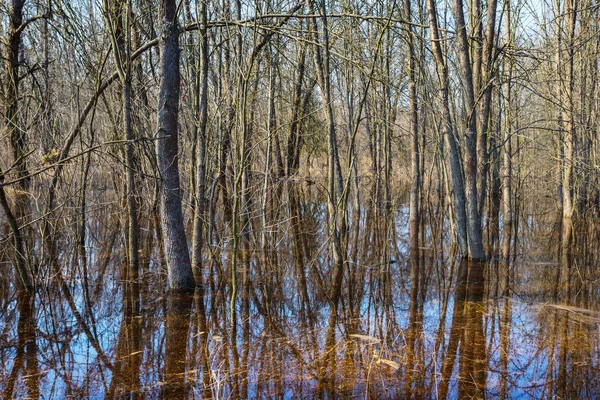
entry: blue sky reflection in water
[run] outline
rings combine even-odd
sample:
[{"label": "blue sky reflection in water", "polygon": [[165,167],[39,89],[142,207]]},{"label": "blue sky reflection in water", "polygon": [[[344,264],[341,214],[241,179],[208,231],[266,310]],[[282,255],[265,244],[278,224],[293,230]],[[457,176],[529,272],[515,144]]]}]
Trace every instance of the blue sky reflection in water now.
[{"label": "blue sky reflection in water", "polygon": [[[463,398],[467,396],[493,398],[598,398],[600,394],[600,310],[597,281],[589,279],[596,267],[581,265],[566,283],[558,265],[552,258],[549,224],[531,223],[520,237],[522,251],[509,266],[493,260],[487,265],[472,265],[451,259],[446,246],[422,246],[417,258],[409,258],[405,227],[406,215],[404,208],[396,214],[393,226],[364,214],[352,221],[360,226],[351,235],[349,268],[346,272],[343,299],[334,319],[322,288],[330,275],[323,228],[318,219],[304,221],[303,248],[311,255],[303,265],[295,263],[293,247],[300,240],[289,231],[277,252],[278,263],[266,264],[259,251],[249,252],[248,291],[239,293],[238,316],[249,315],[236,321],[234,341],[229,313],[226,252],[218,265],[212,265],[213,278],[207,287],[202,308],[199,297],[173,301],[155,269],[144,273],[139,286],[119,279],[118,257],[103,276],[92,276],[86,289],[80,276],[70,276],[38,291],[34,299],[15,293],[10,285],[3,286],[0,320],[0,389],[15,398],[205,398],[317,398]],[[298,273],[303,266],[306,287],[302,287]],[[306,203],[305,210],[319,207]]]}]

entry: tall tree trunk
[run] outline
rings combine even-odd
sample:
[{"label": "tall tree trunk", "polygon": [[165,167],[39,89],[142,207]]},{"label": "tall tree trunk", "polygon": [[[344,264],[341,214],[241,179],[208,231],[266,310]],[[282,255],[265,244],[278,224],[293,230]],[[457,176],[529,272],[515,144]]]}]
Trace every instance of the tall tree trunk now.
[{"label": "tall tree trunk", "polygon": [[6,46],[6,52],[5,59],[6,67],[5,102],[5,108],[4,117],[10,140],[13,157],[13,161],[19,180],[17,187],[24,192],[28,189],[30,180],[28,176],[28,170],[26,156],[27,151],[26,146],[25,128],[19,126],[19,85],[20,81],[19,72],[19,57],[21,46],[21,42],[23,18],[23,9],[25,4],[25,0],[12,0],[9,18],[9,23],[8,36],[5,40]]},{"label": "tall tree trunk", "polygon": [[[26,241],[22,232],[29,201],[28,196],[30,181],[27,164],[27,155],[25,129],[20,125],[19,116],[19,55],[21,47],[21,41],[23,22],[23,10],[26,0],[12,0],[9,15],[8,35],[5,39],[6,46],[5,65],[5,76],[6,82],[1,86],[4,90],[4,121],[9,139],[13,157],[13,164],[17,174],[17,180],[14,184],[15,190],[14,205],[12,209],[3,186],[0,186],[0,202],[12,231],[15,256],[15,264],[19,285],[23,290],[29,290],[33,287],[32,278],[29,273],[26,252]],[[6,178],[0,169],[0,185],[4,183]]]},{"label": "tall tree trunk", "polygon": [[565,104],[563,113],[564,127],[564,136],[563,140],[564,148],[564,166],[562,183],[563,191],[563,216],[566,220],[572,218],[574,211],[574,203],[573,198],[574,194],[573,183],[574,151],[575,141],[575,124],[573,99],[574,95],[574,51],[575,29],[577,13],[578,0],[566,0],[565,5],[565,19],[566,17],[565,29],[567,33],[566,44],[566,78],[564,96],[562,99]]},{"label": "tall tree trunk", "polygon": [[130,45],[131,41],[131,23],[130,0],[111,1],[106,0],[105,4],[112,41],[116,67],[123,89],[122,93],[123,115],[123,135],[126,142],[126,178],[128,229],[128,267],[127,279],[137,276],[139,271],[139,228],[136,203],[134,139],[132,116],[132,74]]},{"label": "tall tree trunk", "polygon": [[481,81],[479,90],[478,91],[482,97],[478,123],[479,139],[477,144],[480,182],[479,189],[479,197],[478,202],[480,215],[483,215],[484,206],[487,188],[488,173],[490,169],[490,152],[488,142],[490,127],[490,113],[492,102],[492,94],[494,85],[492,83],[497,71],[495,59],[496,59],[496,20],[497,0],[491,0],[488,5],[487,18],[483,50],[483,57],[484,64],[479,73]]},{"label": "tall tree trunk", "polygon": [[[561,0],[555,0],[554,7],[554,13],[556,41],[555,64],[556,83],[554,96],[560,103],[563,96],[563,89],[562,46],[562,41],[563,18],[561,14]],[[563,116],[563,112],[559,107],[555,107],[555,117],[557,122],[558,136],[556,143],[556,150],[559,154],[558,155],[557,194],[557,204],[560,213],[563,213],[564,205],[564,189],[563,184],[565,159],[564,155],[563,134],[564,129]]]},{"label": "tall tree trunk", "polygon": [[454,198],[453,202],[456,219],[456,232],[460,251],[463,257],[468,256],[469,252],[467,237],[467,221],[465,192],[462,175],[461,163],[455,136],[454,137],[452,121],[449,108],[448,89],[449,85],[448,68],[440,44],[441,38],[439,34],[437,8],[435,0],[428,0],[428,9],[431,39],[436,68],[438,79],[438,102],[442,112],[442,122],[441,124],[442,134],[446,141],[450,154],[450,168]]},{"label": "tall tree trunk", "polygon": [[464,164],[466,204],[469,256],[473,260],[484,260],[486,257],[483,245],[481,217],[478,206],[477,185],[478,180],[477,165],[477,117],[473,73],[470,59],[469,46],[464,15],[463,0],[453,0],[453,13],[457,31],[458,56],[461,70],[461,80],[463,85],[466,116],[466,124],[465,141],[466,147]]},{"label": "tall tree trunk", "polygon": [[[409,80],[408,84],[409,96],[410,132],[412,141],[411,162],[411,183],[410,192],[409,215],[410,224],[409,233],[411,243],[416,242],[418,235],[419,222],[420,218],[419,205],[420,181],[421,176],[420,165],[420,154],[419,137],[418,114],[416,79],[416,59],[413,33],[414,35],[414,28],[412,24],[408,26],[407,38],[408,56],[408,74]],[[411,0],[404,0],[404,17],[406,21],[412,22]]]},{"label": "tall tree trunk", "polygon": [[[342,251],[342,239],[345,229],[345,221],[338,221],[339,207],[338,201],[342,195],[343,184],[337,146],[337,140],[333,110],[329,58],[329,45],[327,19],[325,12],[325,3],[321,1],[321,7],[320,11],[323,24],[323,46],[322,50],[318,33],[317,18],[313,17],[309,19],[310,27],[313,32],[313,46],[314,61],[323,98],[324,113],[327,121],[328,131],[328,212],[330,227],[330,238],[332,245],[334,265],[333,281],[330,296],[333,305],[333,309],[337,309],[343,277],[344,257]],[[315,15],[312,0],[306,0],[307,7],[310,13]]]},{"label": "tall tree trunk", "polygon": [[30,291],[33,287],[30,275],[28,269],[24,249],[25,247],[23,243],[24,240],[17,220],[13,214],[8,202],[4,187],[1,183],[3,182],[4,176],[0,170],[0,204],[5,214],[13,234],[13,240],[15,256],[15,263],[18,280],[18,286],[25,291]]},{"label": "tall tree trunk", "polygon": [[[502,169],[502,177],[503,231],[502,260],[508,267],[509,263],[513,221],[512,196],[512,133],[511,129],[512,123],[512,95],[513,59],[506,57],[504,64],[504,71],[506,82],[504,88],[504,102],[505,100],[504,113],[505,117],[503,126],[504,134],[504,141]],[[511,0],[505,0],[505,46],[512,46]]]},{"label": "tall tree trunk", "polygon": [[200,40],[200,56],[198,61],[200,64],[200,69],[199,83],[200,97],[197,103],[198,108],[197,113],[197,139],[196,150],[197,148],[196,185],[194,223],[192,255],[193,253],[192,262],[197,285],[202,283],[202,257],[203,235],[203,222],[205,206],[205,186],[206,164],[206,137],[208,110],[208,70],[209,64],[207,21],[207,4],[208,0],[200,0],[200,28],[199,32]]},{"label": "tall tree trunk", "polygon": [[288,176],[297,173],[299,169],[299,165],[300,151],[302,140],[300,133],[302,124],[300,120],[302,113],[302,89],[304,80],[306,53],[306,46],[303,41],[299,46],[297,61],[297,73],[294,81],[292,113],[287,143],[287,172]]},{"label": "tall tree trunk", "polygon": [[195,286],[185,234],[181,200],[178,158],[178,118],[180,81],[179,58],[179,33],[177,23],[177,5],[175,0],[161,0],[160,8],[161,31],[159,37],[159,44],[161,59],[160,85],[158,103],[158,122],[156,148],[157,159],[163,185],[161,197],[161,221],[170,288],[177,291],[186,291],[193,290]]}]

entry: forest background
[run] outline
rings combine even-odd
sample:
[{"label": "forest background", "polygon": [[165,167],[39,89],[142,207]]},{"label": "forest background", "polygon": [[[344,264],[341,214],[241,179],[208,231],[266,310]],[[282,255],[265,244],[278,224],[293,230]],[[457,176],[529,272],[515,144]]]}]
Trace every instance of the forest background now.
[{"label": "forest background", "polygon": [[[434,0],[374,1],[164,1],[108,0],[99,1],[13,0],[0,4],[2,130],[0,202],[2,206],[3,267],[24,291],[60,275],[102,267],[100,249],[116,238],[123,241],[124,276],[135,279],[141,270],[162,273],[166,267],[170,288],[184,291],[203,284],[211,260],[227,256],[233,306],[238,286],[238,256],[246,249],[261,249],[268,258],[288,221],[280,219],[277,205],[294,195],[285,188],[299,185],[315,192],[327,205],[328,253],[333,265],[330,300],[337,305],[347,263],[349,228],[356,212],[369,203],[375,215],[386,215],[407,200],[410,212],[410,242],[429,241],[436,233],[418,228],[433,209],[446,215],[457,255],[475,260],[509,256],[517,241],[518,217],[535,208],[557,217],[563,257],[568,258],[574,238],[572,221],[597,215],[600,196],[598,181],[598,61],[600,43],[598,5],[591,0],[557,0],[553,3],[507,0],[438,2]],[[94,237],[101,225],[104,237]]]}]

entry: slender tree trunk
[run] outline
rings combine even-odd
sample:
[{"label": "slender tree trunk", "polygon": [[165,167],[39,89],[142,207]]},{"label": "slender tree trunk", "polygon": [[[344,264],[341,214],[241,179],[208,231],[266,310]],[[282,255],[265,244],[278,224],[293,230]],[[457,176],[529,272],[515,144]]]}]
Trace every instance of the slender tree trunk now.
[{"label": "slender tree trunk", "polygon": [[158,121],[156,149],[159,170],[163,184],[161,199],[161,221],[170,288],[177,291],[186,291],[193,290],[195,283],[192,271],[185,233],[182,209],[178,160],[178,118],[180,81],[179,58],[179,33],[177,25],[177,5],[175,0],[161,0],[160,7],[161,30],[159,44],[161,59],[160,85],[158,103]]},{"label": "slender tree trunk", "polygon": [[[555,0],[554,6],[555,8],[554,12],[556,41],[555,63],[556,83],[554,96],[560,102],[563,97],[563,78],[562,55],[562,27],[563,18],[561,15],[561,0]],[[556,117],[558,132],[558,136],[556,144],[556,149],[559,153],[558,158],[557,191],[557,202],[560,213],[563,213],[564,205],[564,167],[565,163],[563,139],[564,126],[563,119],[563,112],[558,106],[556,109]]]},{"label": "slender tree trunk", "polygon": [[[25,290],[29,290],[33,287],[32,282],[32,277],[29,272],[26,254],[27,249],[26,240],[22,232],[29,203],[28,193],[30,185],[30,180],[27,163],[26,129],[20,125],[19,116],[19,85],[20,81],[19,72],[19,56],[21,48],[21,42],[23,18],[23,11],[25,4],[25,0],[11,0],[9,15],[8,35],[4,39],[6,46],[6,53],[4,57],[5,67],[5,82],[1,86],[4,90],[4,108],[3,117],[10,143],[13,159],[12,160],[18,181],[14,185],[15,191],[13,208],[9,203],[4,187],[0,186],[0,203],[13,233],[16,271],[20,287]],[[1,186],[4,182],[5,178],[4,174],[0,171]]]},{"label": "slender tree trunk", "polygon": [[565,124],[563,141],[564,149],[564,166],[562,183],[563,203],[563,216],[566,220],[572,218],[574,211],[573,169],[574,165],[575,130],[575,120],[573,99],[574,97],[574,63],[575,29],[577,13],[578,0],[566,0],[565,7],[566,23],[565,29],[567,33],[566,50],[566,86],[563,99],[565,104],[564,107],[563,119]]},{"label": "slender tree trunk", "polygon": [[[5,89],[5,105],[4,118],[10,140],[13,157],[13,161],[19,180],[17,187],[23,191],[28,191],[30,179],[28,175],[26,139],[26,130],[21,127],[19,123],[19,85],[20,81],[19,72],[19,58],[21,46],[21,42],[23,18],[23,11],[26,0],[11,0],[11,5],[9,19],[8,37],[5,39],[6,47],[5,64],[6,62]],[[15,216],[19,218],[20,214]]]},{"label": "slender tree trunk", "polygon": [[125,168],[126,178],[128,230],[128,267],[127,279],[137,276],[139,271],[139,229],[136,200],[134,141],[132,114],[132,73],[130,44],[131,40],[131,23],[130,0],[109,1],[105,0],[105,11],[107,15],[107,21],[110,31],[116,68],[123,88],[122,94],[123,114],[123,135],[126,142],[126,164]]},{"label": "slender tree trunk", "polygon": [[192,263],[197,284],[202,284],[202,257],[203,235],[203,224],[205,205],[206,145],[206,136],[208,112],[208,81],[209,63],[207,21],[207,4],[208,0],[200,0],[200,8],[199,10],[201,27],[199,31],[200,41],[200,55],[199,59],[200,67],[199,69],[200,73],[199,82],[200,98],[197,103],[198,107],[197,114],[197,141],[196,148],[197,152],[196,181],[196,185],[194,223],[192,254]]},{"label": "slender tree trunk", "polygon": [[488,173],[490,169],[490,152],[488,144],[488,138],[491,142],[490,133],[490,113],[492,102],[492,98],[493,86],[492,81],[495,76],[497,71],[495,59],[496,55],[495,42],[496,44],[496,20],[497,0],[491,0],[488,5],[487,18],[483,50],[483,67],[480,66],[480,87],[478,91],[482,97],[478,123],[479,139],[477,145],[478,154],[480,183],[479,188],[479,197],[478,202],[480,215],[483,215],[487,186]]},{"label": "slender tree trunk", "polygon": [[[49,36],[49,26],[48,17],[43,20],[42,30],[43,52],[43,69],[44,85],[42,109],[44,134],[42,138],[42,144],[44,152],[48,152],[56,146],[54,136],[53,138],[52,118],[51,80],[49,70],[50,53]],[[48,0],[46,7],[46,13],[50,16],[52,12],[51,0]]]},{"label": "slender tree trunk", "polygon": [[442,115],[442,120],[441,127],[443,136],[446,140],[450,155],[450,169],[452,182],[452,186],[454,193],[454,211],[456,218],[456,232],[460,251],[463,257],[468,256],[469,252],[467,237],[467,221],[465,192],[462,175],[461,163],[455,136],[454,137],[452,120],[450,115],[448,93],[449,80],[448,75],[448,70],[441,47],[440,42],[441,38],[439,34],[436,0],[428,0],[428,12],[429,16],[430,32],[439,85],[438,92],[438,103],[441,109]]},{"label": "slender tree trunk", "polygon": [[[313,17],[309,19],[313,37],[314,45],[313,49],[315,65],[324,102],[323,106],[328,127],[328,211],[330,227],[330,238],[332,242],[334,265],[333,279],[330,297],[334,308],[337,308],[340,295],[343,276],[344,257],[342,251],[342,237],[345,230],[345,221],[338,222],[338,201],[342,195],[343,183],[337,148],[337,138],[333,111],[331,87],[329,61],[329,46],[327,21],[324,2],[322,2],[321,13],[323,24],[323,48],[321,48],[318,32],[317,18]],[[315,11],[311,0],[305,0],[310,13],[314,15]]]},{"label": "slender tree trunk", "polygon": [[128,246],[129,264],[128,279],[131,279],[139,274],[139,228],[137,212],[136,197],[135,171],[136,167],[134,153],[134,138],[132,122],[132,89],[131,74],[129,73],[124,82],[123,93],[124,121],[124,129],[126,144],[127,193],[128,225]]},{"label": "slender tree trunk", "polygon": [[[8,202],[4,188],[0,181],[0,204],[5,214],[13,234],[13,240],[16,264],[16,271],[18,279],[18,284],[20,288],[26,291],[32,290],[33,286],[29,272],[27,267],[27,263],[24,250],[25,247],[23,242],[24,240],[17,220],[13,214]],[[0,170],[0,180],[4,180],[4,176]]]},{"label": "slender tree trunk", "polygon": [[306,53],[306,45],[300,42],[299,47],[297,61],[297,72],[294,83],[294,87],[292,111],[291,119],[287,143],[287,172],[288,176],[298,173],[299,167],[300,150],[302,141],[300,128],[302,125],[300,119],[302,115],[302,89],[304,80]]},{"label": "slender tree trunk", "polygon": [[[410,128],[410,133],[412,138],[411,165],[411,183],[410,192],[409,215],[410,224],[409,233],[411,243],[416,242],[418,235],[420,217],[419,204],[420,182],[421,175],[420,166],[419,125],[418,127],[418,113],[416,79],[416,59],[413,33],[414,35],[414,29],[413,25],[409,25],[407,35],[408,59],[408,74],[409,80],[408,84],[409,98]],[[404,0],[404,17],[406,21],[412,22],[411,0]]]},{"label": "slender tree trunk", "polygon": [[469,256],[472,260],[482,260],[486,258],[483,245],[481,217],[478,204],[477,187],[478,178],[477,167],[477,120],[474,81],[469,51],[470,50],[465,21],[462,0],[453,0],[453,13],[457,28],[458,57],[461,69],[461,80],[463,85],[466,114],[466,124],[465,141],[466,147],[464,164],[466,204]]},{"label": "slender tree trunk", "polygon": [[[502,178],[503,232],[502,257],[503,262],[508,266],[509,262],[511,244],[513,220],[512,197],[512,133],[511,129],[512,125],[512,89],[513,67],[513,60],[507,57],[504,64],[504,71],[506,82],[504,88],[504,122],[503,126],[504,134],[504,141],[502,171]],[[505,0],[505,47],[512,46],[512,41],[511,0]]]}]

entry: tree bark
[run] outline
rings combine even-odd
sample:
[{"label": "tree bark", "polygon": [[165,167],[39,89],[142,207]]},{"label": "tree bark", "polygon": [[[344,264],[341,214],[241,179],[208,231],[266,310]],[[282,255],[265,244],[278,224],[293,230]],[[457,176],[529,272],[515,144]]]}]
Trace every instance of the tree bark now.
[{"label": "tree bark", "polygon": [[464,174],[465,174],[465,186],[467,221],[469,256],[472,260],[482,260],[486,259],[482,237],[482,226],[478,203],[477,188],[478,177],[477,170],[477,119],[473,72],[470,59],[469,46],[466,29],[462,0],[453,0],[453,13],[456,24],[457,35],[458,55],[461,72],[461,80],[463,85],[465,108],[467,113],[466,118]]},{"label": "tree bark", "polygon": [[18,188],[24,191],[28,190],[30,179],[28,176],[28,169],[26,159],[27,152],[25,130],[19,126],[19,118],[18,114],[19,108],[19,58],[21,43],[23,16],[23,9],[25,4],[25,0],[12,0],[10,13],[8,35],[6,39],[6,74],[7,82],[5,86],[5,122],[8,129],[15,167],[19,179]]},{"label": "tree bark", "polygon": [[428,9],[431,39],[439,85],[438,92],[438,101],[442,114],[442,134],[446,141],[450,154],[450,168],[454,198],[453,204],[456,217],[456,231],[459,248],[462,256],[467,257],[469,252],[467,238],[467,219],[465,206],[466,202],[465,195],[460,157],[458,151],[458,146],[453,131],[453,126],[449,108],[448,89],[449,82],[448,69],[440,44],[440,38],[438,25],[437,8],[435,0],[428,0]]},{"label": "tree bark", "polygon": [[[337,146],[337,139],[333,112],[329,58],[329,46],[327,20],[324,3],[322,3],[321,11],[323,24],[323,55],[321,50],[316,16],[309,19],[310,27],[313,32],[314,51],[314,61],[319,83],[323,97],[325,117],[327,121],[328,133],[328,212],[332,245],[334,264],[333,280],[330,297],[333,306],[336,310],[341,293],[341,288],[343,277],[344,256],[342,252],[342,239],[345,229],[345,221],[338,222],[339,208],[338,201],[342,195],[343,184]],[[310,13],[314,15],[314,8],[311,0],[305,0]]]},{"label": "tree bark", "polygon": [[[507,57],[504,64],[504,72],[506,81],[504,89],[504,98],[505,104],[504,109],[505,121],[503,126],[504,132],[504,141],[502,169],[501,176],[502,174],[503,233],[502,256],[503,263],[509,265],[513,220],[512,197],[512,133],[511,128],[512,120],[511,116],[512,104],[512,89],[513,67],[513,60]],[[511,9],[511,0],[506,0],[505,21],[505,46],[510,46],[512,42]]]},{"label": "tree bark", "polygon": [[[416,80],[416,59],[413,34],[414,34],[414,29],[413,25],[409,25],[407,35],[408,59],[408,79],[410,126],[410,133],[412,137],[411,166],[411,180],[409,210],[409,217],[410,223],[409,234],[411,243],[416,243],[418,236],[420,215],[419,210],[419,203],[420,181],[421,176],[420,167],[420,153],[419,138],[418,113]],[[404,19],[409,22],[412,21],[411,0],[404,0]]]},{"label": "tree bark", "polygon": [[566,52],[566,93],[562,99],[565,104],[563,119],[565,124],[563,141],[564,147],[564,166],[562,183],[563,205],[563,218],[568,219],[572,218],[574,212],[573,189],[573,169],[574,159],[575,133],[574,103],[573,105],[574,89],[574,50],[575,28],[577,13],[577,0],[566,0],[565,9],[566,20],[565,27],[568,36],[566,42],[567,47]]},{"label": "tree bark", "polygon": [[132,116],[132,74],[130,40],[131,30],[131,17],[129,0],[120,0],[111,2],[107,0],[105,6],[108,17],[107,22],[110,29],[116,68],[123,88],[122,94],[123,114],[123,135],[126,142],[126,164],[125,168],[126,178],[128,230],[128,267],[127,279],[131,279],[139,274],[139,227],[137,213],[135,175],[134,138]]},{"label": "tree bark", "polygon": [[200,96],[198,104],[197,116],[198,120],[197,125],[197,145],[196,189],[195,200],[196,204],[194,218],[194,227],[192,251],[193,256],[192,261],[197,284],[201,284],[202,272],[203,221],[205,208],[205,186],[206,164],[206,133],[208,113],[208,70],[209,64],[207,21],[207,0],[201,0],[199,13],[201,26],[199,31],[200,41],[200,71],[199,84]]},{"label": "tree bark", "polygon": [[300,119],[302,115],[302,90],[304,79],[306,59],[306,45],[300,42],[297,59],[297,73],[294,82],[293,91],[292,113],[287,142],[287,176],[296,174],[299,169],[300,150],[302,142],[301,131],[300,127],[302,126]]},{"label": "tree bark", "polygon": [[161,0],[160,5],[160,27],[159,46],[161,57],[160,85],[158,103],[158,123],[156,149],[158,165],[163,185],[161,197],[161,221],[170,288],[176,291],[189,291],[194,289],[195,285],[185,233],[181,201],[179,168],[178,163],[178,120],[180,81],[179,36],[177,21],[177,5],[175,0]]}]

